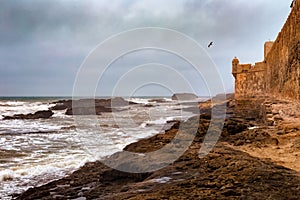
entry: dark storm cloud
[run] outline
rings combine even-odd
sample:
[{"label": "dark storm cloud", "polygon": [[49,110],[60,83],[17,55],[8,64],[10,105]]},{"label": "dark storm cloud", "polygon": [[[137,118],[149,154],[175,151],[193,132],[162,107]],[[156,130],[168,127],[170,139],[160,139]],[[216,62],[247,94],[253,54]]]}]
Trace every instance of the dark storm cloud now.
[{"label": "dark storm cloud", "polygon": [[254,62],[262,59],[262,48],[264,40],[275,39],[289,11],[289,4],[283,1],[259,0],[250,1],[242,0],[194,0],[178,1],[174,0],[156,1],[149,0],[101,1],[92,0],[88,1],[72,0],[2,0],[0,6],[0,95],[71,95],[75,75],[83,60],[96,45],[112,35],[129,29],[148,26],[166,27],[180,31],[190,36],[206,48],[208,42],[214,41],[214,46],[208,52],[220,69],[227,84],[227,90],[232,89],[233,81],[230,72],[231,68],[230,64],[233,56],[239,56],[241,62]]},{"label": "dark storm cloud", "polygon": [[[0,9],[1,24],[0,29],[1,31],[0,36],[6,39],[1,41],[10,45],[17,43],[37,41],[38,42],[55,38],[74,37],[80,32],[92,30],[96,27],[105,24],[105,16],[109,13],[103,13],[103,9],[101,12],[97,12],[91,7],[83,1],[82,2],[72,1],[33,1],[29,0],[21,1],[2,1]],[[100,18],[102,18],[101,24],[98,24]],[[85,37],[81,38],[85,40]]]}]

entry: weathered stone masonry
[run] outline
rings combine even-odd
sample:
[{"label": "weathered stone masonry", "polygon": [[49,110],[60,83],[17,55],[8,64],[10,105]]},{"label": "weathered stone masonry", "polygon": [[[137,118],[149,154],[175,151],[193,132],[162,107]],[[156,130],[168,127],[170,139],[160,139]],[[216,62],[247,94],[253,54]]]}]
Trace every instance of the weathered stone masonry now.
[{"label": "weathered stone masonry", "polygon": [[238,59],[234,58],[232,62],[232,73],[235,78],[235,91],[236,115],[248,118],[261,118],[261,106],[267,96],[272,96],[295,99],[296,100],[300,100],[300,0],[296,0],[289,16],[281,31],[274,42],[266,42],[264,48],[264,61],[255,63],[255,65],[247,64],[240,64]]}]

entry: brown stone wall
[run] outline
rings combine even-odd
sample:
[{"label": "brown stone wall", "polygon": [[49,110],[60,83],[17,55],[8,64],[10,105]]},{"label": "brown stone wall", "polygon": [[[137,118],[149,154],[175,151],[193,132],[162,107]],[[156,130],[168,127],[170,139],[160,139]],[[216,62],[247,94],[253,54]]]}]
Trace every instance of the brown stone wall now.
[{"label": "brown stone wall", "polygon": [[235,105],[234,116],[246,119],[261,119],[263,118],[261,110],[263,105],[264,99],[258,98],[244,98],[242,99],[235,99]]},{"label": "brown stone wall", "polygon": [[266,89],[269,94],[272,95],[284,97],[288,97],[294,99],[300,100],[300,0],[296,0],[293,8],[284,26],[278,36],[272,47],[266,57],[267,70],[266,73]]},{"label": "brown stone wall", "polygon": [[287,20],[280,33],[279,33],[275,42],[266,42],[264,46],[264,61],[257,63],[253,66],[250,64],[240,64],[238,59],[234,58],[232,62],[232,73],[235,78],[235,100],[236,104],[235,109],[235,115],[240,117],[247,118],[263,119],[267,117],[263,116],[268,114],[263,103],[267,96],[272,96],[296,99],[296,100],[300,100],[300,0],[296,0],[293,8]]},{"label": "brown stone wall", "polygon": [[274,43],[275,42],[269,41],[267,42],[265,42],[264,47],[264,57],[265,61],[268,54],[272,48],[272,47]]},{"label": "brown stone wall", "polygon": [[265,71],[266,66],[264,62],[260,62],[262,63],[256,63],[254,67],[249,64],[243,65],[238,65],[237,67],[237,71],[235,75],[235,99],[248,98],[259,97],[264,95],[265,89]]}]

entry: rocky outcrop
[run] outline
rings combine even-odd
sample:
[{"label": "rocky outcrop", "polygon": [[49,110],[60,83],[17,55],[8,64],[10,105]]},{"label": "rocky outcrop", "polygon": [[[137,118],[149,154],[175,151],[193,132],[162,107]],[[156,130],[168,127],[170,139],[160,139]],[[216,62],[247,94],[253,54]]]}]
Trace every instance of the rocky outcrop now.
[{"label": "rocky outcrop", "polygon": [[68,108],[70,105],[71,107],[71,101],[67,106],[67,103],[63,103],[61,102],[59,103],[55,103],[57,104],[49,109],[52,110],[64,110]]},{"label": "rocky outcrop", "polygon": [[[137,153],[141,155],[160,149],[173,140],[177,133],[182,128],[188,135],[192,126],[198,125],[198,130],[189,148],[173,163],[157,171],[146,173],[133,173],[121,172],[110,168],[98,161],[86,164],[72,174],[62,179],[51,182],[43,186],[32,188],[20,195],[16,195],[17,199],[133,199],[263,199],[267,197],[271,199],[297,199],[300,195],[300,177],[295,171],[274,163],[269,159],[261,159],[237,149],[251,145],[251,150],[256,148],[260,149],[268,147],[273,150],[279,148],[280,143],[274,135],[278,136],[276,128],[256,128],[265,126],[259,122],[238,118],[227,118],[220,139],[212,151],[203,158],[199,158],[199,151],[209,126],[211,125],[209,114],[204,114],[191,118],[184,122],[173,121],[172,127],[164,132],[150,138],[144,139],[126,146],[124,150]],[[123,157],[121,153],[115,153],[109,159],[122,159],[121,165],[130,165],[132,162],[131,158]],[[174,153],[181,142],[176,141],[170,150],[170,154]],[[207,107],[211,102],[204,102],[201,107]],[[233,109],[231,103],[227,102],[228,110]],[[146,167],[150,163],[145,163],[142,167]],[[292,150],[290,145],[288,151]],[[292,148],[299,148],[299,145]]]},{"label": "rocky outcrop", "polygon": [[98,115],[101,115],[101,113],[106,112],[112,112],[113,109],[111,108],[107,108],[103,106],[95,106],[95,108],[89,107],[81,107],[69,108],[67,109],[65,114],[68,115],[96,115],[94,114]]},{"label": "rocky outcrop", "polygon": [[106,112],[118,111],[119,110],[118,108],[130,105],[136,104],[136,103],[129,101],[127,101],[121,97],[114,97],[116,98],[106,99],[91,99],[69,100],[62,100],[54,102],[56,105],[50,108],[52,110],[65,110],[66,108],[66,115],[101,115],[101,113]]},{"label": "rocky outcrop", "polygon": [[[17,199],[123,199],[244,199],[263,199],[268,196],[271,199],[296,199],[300,196],[300,192],[299,188],[300,178],[294,171],[279,165],[273,163],[269,160],[264,160],[251,156],[246,153],[224,145],[227,142],[235,146],[239,146],[247,144],[261,145],[277,145],[275,140],[266,132],[261,130],[246,130],[253,123],[242,119],[227,119],[225,123],[225,127],[222,134],[222,142],[218,143],[212,151],[203,158],[199,158],[198,152],[206,132],[210,124],[208,119],[201,117],[194,117],[181,124],[186,128],[190,127],[191,123],[198,123],[199,127],[193,142],[184,154],[177,159],[174,163],[154,172],[138,174],[122,172],[110,168],[106,166],[99,161],[86,164],[74,173],[64,178],[36,188],[32,188],[17,197]],[[168,130],[161,134],[131,144],[125,147],[124,150],[142,154],[155,151],[169,143],[177,133],[180,124],[178,121]],[[129,164],[132,162],[127,158],[120,158],[118,152],[111,157],[114,159],[123,159],[125,164]],[[181,143],[176,143],[175,147]]]},{"label": "rocky outcrop", "polygon": [[51,110],[64,110],[68,108],[71,108],[72,106],[72,100],[58,100],[60,101],[56,101],[52,103],[55,104],[54,106],[49,109]]},{"label": "rocky outcrop", "polygon": [[199,97],[198,96],[192,93],[177,93],[172,95],[172,100],[187,101],[195,100]]},{"label": "rocky outcrop", "polygon": [[46,110],[44,111],[38,111],[32,114],[33,113],[27,114],[18,114],[11,116],[4,116],[3,120],[7,120],[20,119],[47,119],[51,117],[54,113],[50,110]]}]

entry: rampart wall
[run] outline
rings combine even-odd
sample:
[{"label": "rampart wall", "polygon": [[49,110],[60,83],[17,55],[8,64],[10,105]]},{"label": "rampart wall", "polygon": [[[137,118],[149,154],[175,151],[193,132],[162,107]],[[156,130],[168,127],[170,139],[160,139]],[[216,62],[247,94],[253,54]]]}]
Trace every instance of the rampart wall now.
[{"label": "rampart wall", "polygon": [[235,89],[236,115],[241,117],[252,118],[257,118],[261,117],[260,105],[266,97],[273,96],[300,100],[300,0],[296,0],[290,14],[283,27],[276,39],[275,42],[266,42],[264,46],[264,61],[255,63],[255,65],[247,64],[240,64],[238,59],[234,58],[232,62],[232,73],[235,78]]},{"label": "rampart wall", "polygon": [[279,96],[300,100],[300,0],[296,0],[293,8],[286,22],[278,36],[269,52],[266,56],[266,62],[267,66],[266,73],[266,90],[268,94],[273,95],[281,95]]}]

